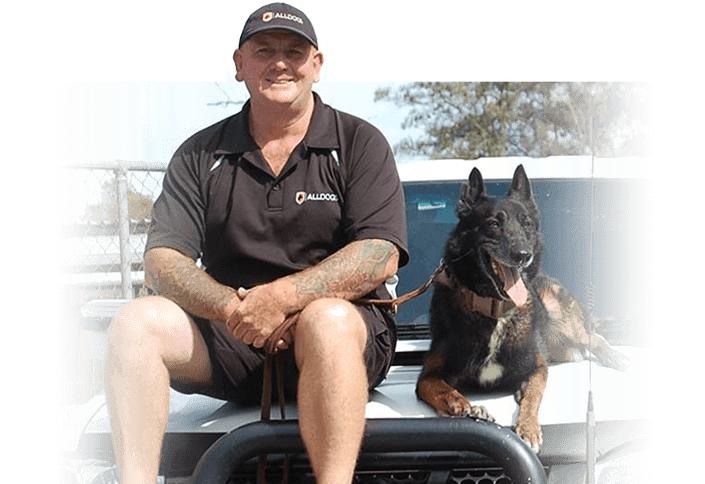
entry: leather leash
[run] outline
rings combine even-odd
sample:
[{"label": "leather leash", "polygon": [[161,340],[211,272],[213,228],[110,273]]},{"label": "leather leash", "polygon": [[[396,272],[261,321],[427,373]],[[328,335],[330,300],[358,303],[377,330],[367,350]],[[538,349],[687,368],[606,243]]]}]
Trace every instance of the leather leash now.
[{"label": "leather leash", "polygon": [[[285,333],[296,324],[300,313],[296,313],[289,317],[278,327],[274,331],[267,340],[263,348],[266,354],[263,370],[263,382],[261,404],[261,421],[269,421],[271,417],[272,389],[272,381],[274,373],[276,371],[278,397],[280,413],[280,417],[282,420],[286,419],[285,410],[284,363],[278,352],[276,345]],[[266,475],[266,455],[260,455],[257,470],[257,484],[267,484]],[[289,455],[285,454],[282,466],[282,475],[281,484],[288,484],[289,459]]]},{"label": "leather leash", "polygon": [[[267,421],[271,420],[272,388],[272,380],[276,371],[277,389],[281,419],[285,419],[284,378],[284,364],[276,346],[282,336],[294,326],[298,320],[299,313],[296,313],[285,320],[268,338],[263,348],[266,354],[264,366],[263,382],[261,404],[261,421]],[[359,303],[389,306],[393,314],[396,314],[400,305],[423,294],[446,269],[446,264],[441,264],[424,284],[413,291],[393,299],[372,299],[364,298],[354,301]],[[267,484],[266,477],[266,454],[259,457],[257,472],[257,484]],[[289,456],[284,455],[283,472],[281,484],[288,484]]]},{"label": "leather leash", "polygon": [[365,304],[386,305],[390,306],[392,313],[396,314],[400,305],[425,293],[428,289],[445,270],[447,266],[446,264],[442,263],[436,269],[426,282],[421,286],[413,291],[398,297],[390,299],[370,299],[364,298],[356,300],[356,302]]}]

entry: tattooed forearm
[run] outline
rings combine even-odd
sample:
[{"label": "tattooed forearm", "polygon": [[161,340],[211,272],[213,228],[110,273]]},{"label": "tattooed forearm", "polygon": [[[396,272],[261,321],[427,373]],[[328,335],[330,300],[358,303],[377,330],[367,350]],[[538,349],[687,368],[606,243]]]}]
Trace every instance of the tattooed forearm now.
[{"label": "tattooed forearm", "polygon": [[325,297],[339,297],[347,299],[353,299],[369,293],[385,280],[396,272],[398,263],[398,251],[395,245],[388,241],[375,239],[368,239],[354,242],[332,255],[313,268],[302,272],[295,276],[294,281],[298,294],[302,296]]},{"label": "tattooed forearm", "polygon": [[156,248],[148,251],[145,258],[146,278],[147,285],[156,293],[174,301],[185,310],[194,315],[208,319],[221,320],[227,319],[235,293],[233,289],[219,283],[197,266],[192,259],[174,250],[165,248]]},{"label": "tattooed forearm", "polygon": [[[397,271],[399,252],[393,243],[375,238],[351,243],[315,266],[268,284],[268,292],[272,305],[280,305],[288,315],[300,310],[313,300],[324,297],[334,297],[352,300],[369,293]],[[208,319],[225,321],[241,302],[235,290],[219,283],[198,267],[192,259],[172,249],[157,248],[149,250],[145,258],[146,283],[155,292],[174,301],[191,314]]]}]

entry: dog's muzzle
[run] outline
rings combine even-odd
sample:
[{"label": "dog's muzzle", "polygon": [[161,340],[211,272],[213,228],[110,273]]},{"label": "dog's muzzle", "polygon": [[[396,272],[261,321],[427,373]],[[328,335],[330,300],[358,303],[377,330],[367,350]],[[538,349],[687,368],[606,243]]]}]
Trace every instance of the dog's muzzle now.
[{"label": "dog's muzzle", "polygon": [[511,255],[512,263],[506,264],[489,254],[490,264],[492,268],[491,280],[494,285],[497,292],[504,300],[510,300],[511,298],[507,292],[511,287],[516,285],[521,279],[521,274],[534,260],[534,254],[526,250],[522,250]]},{"label": "dog's muzzle", "polygon": [[517,264],[520,271],[524,269],[530,265],[533,261],[534,257],[533,253],[525,250],[521,250],[512,254],[511,257]]}]

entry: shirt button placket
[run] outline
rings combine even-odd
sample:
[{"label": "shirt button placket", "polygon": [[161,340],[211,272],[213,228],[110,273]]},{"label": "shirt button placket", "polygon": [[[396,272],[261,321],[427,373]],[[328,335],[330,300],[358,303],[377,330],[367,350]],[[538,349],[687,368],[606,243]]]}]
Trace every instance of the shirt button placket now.
[{"label": "shirt button placket", "polygon": [[271,210],[281,210],[283,203],[283,190],[279,182],[274,182],[270,188],[268,194],[268,208]]}]

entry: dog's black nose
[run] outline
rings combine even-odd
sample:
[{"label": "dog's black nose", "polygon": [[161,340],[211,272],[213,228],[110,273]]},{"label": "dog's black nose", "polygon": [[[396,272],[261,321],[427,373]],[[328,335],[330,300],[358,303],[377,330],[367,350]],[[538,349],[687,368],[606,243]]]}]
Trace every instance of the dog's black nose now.
[{"label": "dog's black nose", "polygon": [[513,254],[513,258],[520,267],[524,267],[528,265],[532,261],[533,257],[532,253],[528,251],[524,250],[520,250]]}]

